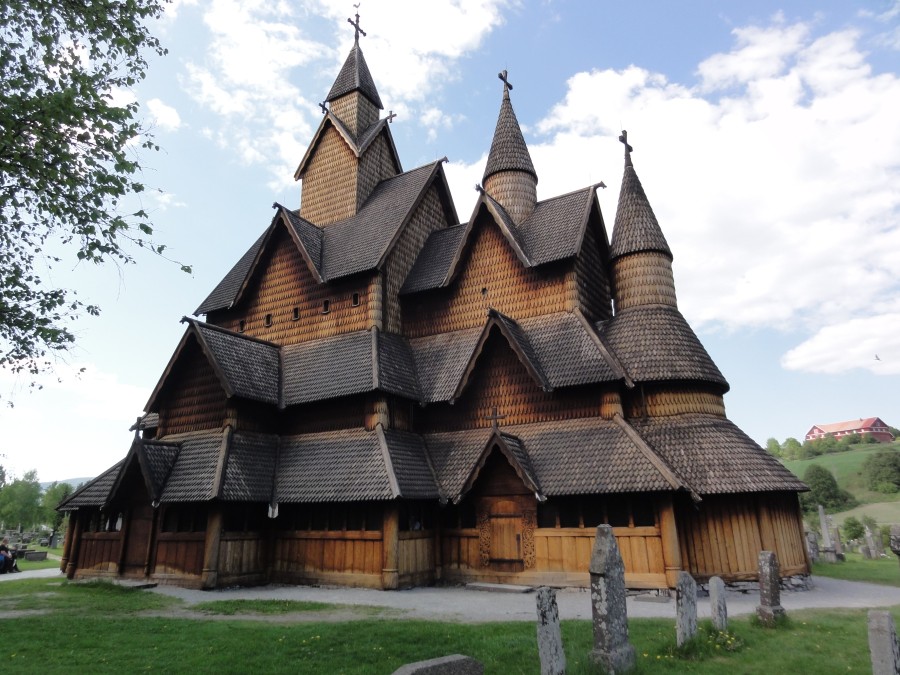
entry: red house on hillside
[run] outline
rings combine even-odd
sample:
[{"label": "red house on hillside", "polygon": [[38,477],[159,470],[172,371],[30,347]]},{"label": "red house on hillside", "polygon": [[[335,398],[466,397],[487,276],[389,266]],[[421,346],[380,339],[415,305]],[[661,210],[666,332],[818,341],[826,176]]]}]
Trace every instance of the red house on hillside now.
[{"label": "red house on hillside", "polygon": [[869,434],[881,442],[892,442],[894,438],[888,427],[879,417],[868,418],[829,424],[815,425],[808,432],[805,437],[806,441],[832,436],[838,439],[851,434]]}]

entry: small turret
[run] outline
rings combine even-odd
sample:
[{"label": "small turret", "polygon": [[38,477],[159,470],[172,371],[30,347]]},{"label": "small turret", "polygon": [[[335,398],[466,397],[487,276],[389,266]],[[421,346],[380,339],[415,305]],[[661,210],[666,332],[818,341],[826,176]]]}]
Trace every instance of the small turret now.
[{"label": "small turret", "polygon": [[331,111],[345,126],[353,134],[357,137],[379,119],[379,111],[384,108],[359,44],[359,36],[367,34],[359,27],[359,17],[357,13],[355,21],[347,18],[356,31],[354,44],[325,101],[331,105]]},{"label": "small turret", "polygon": [[536,202],[536,187],[538,179],[510,100],[509,91],[513,88],[507,78],[507,73],[504,69],[498,76],[504,83],[503,99],[483,179],[484,191],[502,206],[517,224],[521,223],[533,212]]},{"label": "small turret", "polygon": [[625,145],[625,165],[610,249],[616,313],[635,306],[654,305],[677,306],[672,266],[672,254],[636,173],[631,158],[632,147],[627,143],[627,132],[623,131],[619,139]]}]

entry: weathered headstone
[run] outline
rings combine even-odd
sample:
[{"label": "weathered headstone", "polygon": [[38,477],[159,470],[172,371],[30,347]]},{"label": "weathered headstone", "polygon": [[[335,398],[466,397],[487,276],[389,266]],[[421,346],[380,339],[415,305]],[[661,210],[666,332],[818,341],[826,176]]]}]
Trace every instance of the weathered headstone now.
[{"label": "weathered headstone", "polygon": [[709,579],[709,592],[712,624],[717,631],[726,632],[728,627],[727,610],[724,581],[719,576],[714,576]]},{"label": "weathered headstone", "polygon": [[635,661],[635,650],[628,640],[628,635],[624,565],[610,525],[599,525],[597,529],[589,568],[590,572],[594,646],[590,656],[591,661],[605,669],[609,673],[623,673],[633,668]]},{"label": "weathered headstone", "polygon": [[823,548],[832,548],[833,544],[831,540],[831,536],[827,517],[823,505],[819,504],[818,507],[818,511],[823,542]]},{"label": "weathered headstone", "polygon": [[840,560],[844,560],[843,543],[841,539],[839,528],[835,527],[833,530],[833,545],[836,555]]},{"label": "weathered headstone", "polygon": [[865,541],[866,545],[869,549],[870,553],[874,555],[877,549],[874,541],[873,534],[871,530],[868,525],[865,525]]},{"label": "weathered headstone", "polygon": [[542,675],[566,675],[566,658],[564,653],[555,590],[542,586],[537,592],[536,598],[537,610],[537,639]]},{"label": "weathered headstone", "polygon": [[890,538],[889,543],[891,551],[900,558],[900,525],[892,525],[890,532]]},{"label": "weathered headstone", "polygon": [[885,555],[884,546],[882,535],[880,528],[873,533],[874,542],[875,544],[875,551],[876,557],[882,557]]},{"label": "weathered headstone", "polygon": [[873,675],[900,675],[900,649],[893,619],[889,611],[877,610],[870,610],[868,614],[868,638]]},{"label": "weathered headstone", "polygon": [[757,608],[757,615],[762,624],[770,627],[774,625],[777,619],[786,613],[780,602],[780,573],[779,564],[775,553],[767,551],[761,551],[758,559],[760,604]]},{"label": "weathered headstone", "polygon": [[483,675],[484,667],[482,663],[471,657],[457,654],[407,664],[394,671],[393,675]]},{"label": "weathered headstone", "polygon": [[806,531],[806,542],[808,554],[811,562],[818,562],[819,554],[818,535],[813,531]]},{"label": "weathered headstone", "polygon": [[697,589],[696,582],[688,572],[681,571],[678,576],[676,584],[676,643],[679,648],[693,638],[697,631]]},{"label": "weathered headstone", "polygon": [[868,545],[861,545],[860,548],[860,552],[864,560],[869,560],[873,558],[872,552]]}]

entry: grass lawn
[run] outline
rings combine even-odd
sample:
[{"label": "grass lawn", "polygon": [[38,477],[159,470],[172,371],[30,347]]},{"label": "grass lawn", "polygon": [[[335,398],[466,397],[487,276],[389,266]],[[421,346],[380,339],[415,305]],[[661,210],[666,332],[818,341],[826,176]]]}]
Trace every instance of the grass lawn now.
[{"label": "grass lawn", "polygon": [[[822,455],[811,459],[801,460],[785,461],[784,465],[797,476],[802,477],[808,467],[812,464],[818,464],[830,470],[834,475],[840,487],[849,491],[862,503],[892,502],[900,500],[900,493],[891,495],[870,491],[866,486],[862,473],[862,466],[867,458],[878,452],[889,450],[900,452],[900,443],[888,444],[870,444],[854,446],[854,449],[845,452]],[[900,522],[900,520],[894,521],[882,521],[878,522]]]},{"label": "grass lawn", "polygon": [[873,583],[900,587],[900,564],[896,555],[889,553],[889,557],[873,560],[864,560],[860,554],[849,552],[845,556],[845,562],[836,564],[818,562],[813,565],[813,574],[821,576],[846,580]]},{"label": "grass lawn", "polygon": [[[21,580],[4,585],[5,605],[1,658],[15,671],[51,673],[93,672],[195,672],[390,673],[407,662],[455,653],[465,653],[485,662],[485,673],[534,673],[539,671],[534,622],[517,622],[470,625],[384,618],[344,621],[277,623],[277,611],[297,612],[296,603],[269,604],[230,602],[221,608],[229,615],[205,618],[176,616],[181,602],[165,596],[103,584],[76,584],[46,580]],[[674,648],[674,620],[642,619],[630,621],[631,638],[638,655],[638,673],[771,673],[804,672],[822,674],[870,671],[865,610],[796,611],[777,629],[763,629],[748,617],[731,621],[731,636],[721,638],[706,627],[697,642],[682,654]],[[593,640],[589,621],[566,621],[561,625],[571,674],[591,673],[587,658]],[[247,620],[242,610],[265,613],[260,621]],[[215,603],[205,603],[204,612],[213,612]],[[900,606],[893,614],[900,619]]]}]

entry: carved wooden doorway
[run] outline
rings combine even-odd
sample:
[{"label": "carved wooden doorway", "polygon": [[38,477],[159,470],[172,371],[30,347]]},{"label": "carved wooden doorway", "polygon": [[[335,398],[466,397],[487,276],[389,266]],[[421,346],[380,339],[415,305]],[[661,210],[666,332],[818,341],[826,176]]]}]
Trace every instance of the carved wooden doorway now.
[{"label": "carved wooden doorway", "polygon": [[149,552],[150,538],[153,525],[153,507],[148,503],[132,504],[127,525],[122,574],[126,576],[145,576]]},{"label": "carved wooden doorway", "polygon": [[518,572],[524,570],[524,563],[522,539],[523,535],[523,506],[516,501],[505,500],[491,502],[489,509],[490,531],[490,561],[491,567],[499,571]]}]

